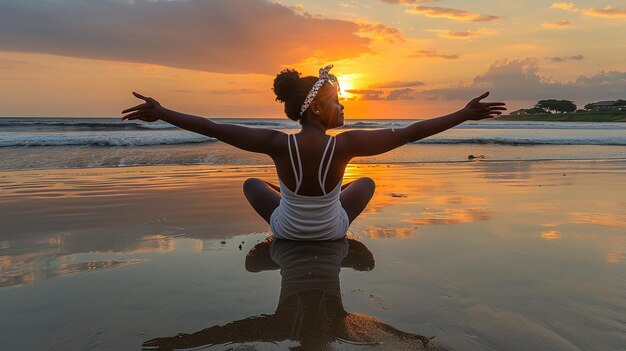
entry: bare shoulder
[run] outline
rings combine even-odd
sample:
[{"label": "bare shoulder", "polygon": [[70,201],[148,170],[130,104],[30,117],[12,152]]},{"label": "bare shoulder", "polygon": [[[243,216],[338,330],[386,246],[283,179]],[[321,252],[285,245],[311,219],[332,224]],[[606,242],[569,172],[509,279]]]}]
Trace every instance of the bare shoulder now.
[{"label": "bare shoulder", "polygon": [[336,142],[335,147],[335,157],[343,159],[347,163],[350,159],[354,157],[353,154],[353,147],[351,142],[353,137],[352,133],[353,131],[344,131],[335,135]]},{"label": "bare shoulder", "polygon": [[384,129],[364,130],[352,130],[341,133],[337,137],[337,147],[341,148],[342,155],[349,159],[361,156],[372,156],[386,152],[398,147],[408,142],[406,134],[406,128],[388,128]]},{"label": "bare shoulder", "polygon": [[288,134],[284,132],[279,130],[271,129],[271,137],[269,143],[271,146],[271,152],[270,156],[283,154],[281,153],[288,150],[286,149]]}]

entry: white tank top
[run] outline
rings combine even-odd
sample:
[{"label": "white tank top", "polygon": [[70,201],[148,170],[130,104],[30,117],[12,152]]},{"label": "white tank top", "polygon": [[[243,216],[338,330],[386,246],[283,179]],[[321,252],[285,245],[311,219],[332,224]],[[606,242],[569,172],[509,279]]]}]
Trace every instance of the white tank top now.
[{"label": "white tank top", "polygon": [[[297,193],[302,183],[303,171],[296,136],[292,134],[288,136],[288,147],[296,184],[295,191],[290,190],[279,177],[281,196],[280,204],[271,216],[270,225],[274,235],[279,238],[295,240],[336,240],[344,237],[349,225],[348,217],[339,200],[341,190],[342,178],[330,192],[326,193],[325,183],[335,149],[336,139],[330,136],[321,159],[318,175],[318,181],[324,195],[317,196],[305,196]],[[296,167],[291,146],[291,136],[294,140],[298,169]],[[324,169],[323,162],[327,154],[331,141],[333,143],[328,162]]]}]

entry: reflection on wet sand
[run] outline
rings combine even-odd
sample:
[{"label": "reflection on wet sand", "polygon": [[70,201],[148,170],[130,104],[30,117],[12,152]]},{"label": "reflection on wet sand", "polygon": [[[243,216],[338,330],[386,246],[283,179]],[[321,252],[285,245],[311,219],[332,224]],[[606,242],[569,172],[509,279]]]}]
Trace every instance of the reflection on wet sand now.
[{"label": "reflection on wet sand", "polygon": [[569,214],[572,223],[579,224],[588,224],[604,226],[609,227],[626,228],[626,215],[621,215],[612,213],[606,214],[607,213],[589,212],[573,212]]},{"label": "reflection on wet sand", "polygon": [[[411,238],[416,236],[420,226],[432,226],[462,224],[491,220],[494,215],[488,185],[484,181],[466,173],[469,165],[453,165],[451,171],[430,170],[416,166],[408,172],[398,172],[398,168],[387,165],[361,165],[351,167],[347,173],[351,177],[372,176],[376,182],[376,193],[364,211],[351,227],[356,236],[365,235],[370,238]],[[369,223],[362,225],[361,223],[366,221]]]},{"label": "reflection on wet sand", "polygon": [[[119,255],[128,255],[152,253],[163,253],[175,250],[175,238],[170,235],[157,234],[137,236],[125,232],[107,233],[99,231],[91,233],[63,233],[44,238],[26,240],[4,241],[0,249],[0,287],[14,287],[26,285],[45,279],[87,271],[92,271],[105,269],[143,262],[145,259],[134,259],[120,258]],[[102,254],[116,255],[107,259],[102,259]],[[99,254],[98,259],[92,259],[88,254]],[[28,246],[28,250],[23,249]]]},{"label": "reflection on wet sand", "polygon": [[443,209],[433,209],[429,208],[419,213],[419,218],[410,220],[410,222],[419,225],[444,225],[468,223],[489,220],[491,217],[491,212],[483,209],[475,209],[471,208],[465,209],[455,209],[451,208]]},{"label": "reflection on wet sand", "polygon": [[413,227],[381,227],[373,225],[368,225],[364,230],[367,234],[369,238],[373,239],[390,238],[411,238],[416,236],[416,229]]},{"label": "reflection on wet sand", "polygon": [[137,259],[129,259],[127,260],[104,260],[86,261],[74,263],[64,263],[57,266],[49,266],[44,269],[25,269],[18,264],[11,264],[6,270],[3,266],[3,273],[0,277],[0,287],[15,287],[30,284],[39,280],[86,271],[94,271],[99,270],[143,262],[143,260]]},{"label": "reflection on wet sand", "polygon": [[293,350],[333,350],[344,345],[366,345],[375,349],[404,350],[446,350],[432,338],[401,331],[368,315],[347,312],[343,305],[339,277],[341,267],[350,268],[360,271],[373,270],[375,262],[372,254],[364,244],[352,239],[347,239],[329,242],[296,242],[269,238],[252,249],[246,257],[246,269],[250,272],[256,272],[279,269],[282,278],[279,302],[274,314],[253,316],[220,326],[213,326],[191,334],[181,334],[171,337],[164,337],[146,341],[143,345],[145,350],[195,349],[228,343],[229,347],[247,343],[269,343]]}]

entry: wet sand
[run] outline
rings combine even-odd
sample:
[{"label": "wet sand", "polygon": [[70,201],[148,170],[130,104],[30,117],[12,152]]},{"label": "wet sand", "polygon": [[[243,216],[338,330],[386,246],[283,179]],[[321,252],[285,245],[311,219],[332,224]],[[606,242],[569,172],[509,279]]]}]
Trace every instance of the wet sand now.
[{"label": "wet sand", "polygon": [[[277,181],[273,168],[262,166],[169,166],[0,172],[0,313],[0,344],[10,349],[80,350],[141,349],[184,332],[188,342],[214,344],[209,350],[246,345],[262,350],[281,349],[321,338],[337,349],[410,349],[448,347],[458,350],[622,350],[626,339],[626,161],[606,161],[486,161],[432,164],[351,164],[343,182],[367,175],[377,182],[376,194],[367,209],[352,225],[349,234],[361,251],[297,246],[309,250],[293,257],[311,257],[305,265],[316,278],[312,280],[292,268],[304,265],[290,259],[285,245],[263,246],[269,228],[247,204],[240,187],[248,176]],[[297,315],[301,326],[295,334],[284,335],[258,329],[232,327],[257,320],[260,315],[271,315],[292,326]],[[325,301],[323,318],[314,312]],[[246,264],[256,257],[257,266]]]}]

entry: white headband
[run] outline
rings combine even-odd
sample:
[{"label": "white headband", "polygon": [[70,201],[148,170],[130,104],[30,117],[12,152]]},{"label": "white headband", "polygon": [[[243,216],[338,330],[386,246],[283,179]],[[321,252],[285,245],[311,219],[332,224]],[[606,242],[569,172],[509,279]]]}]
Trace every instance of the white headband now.
[{"label": "white headband", "polygon": [[311,90],[308,94],[301,108],[300,116],[302,116],[313,100],[318,92],[325,82],[330,82],[339,92],[339,83],[336,76],[328,72],[334,65],[328,65],[319,69],[319,78],[313,86]]}]

